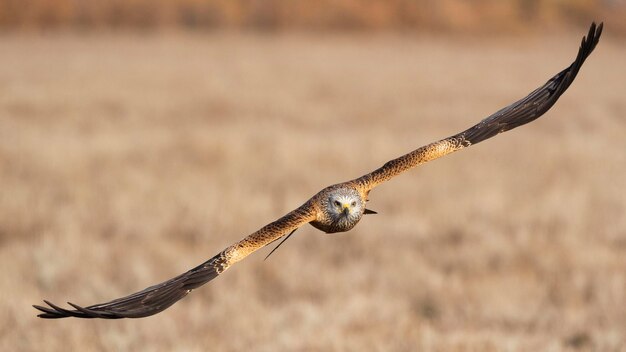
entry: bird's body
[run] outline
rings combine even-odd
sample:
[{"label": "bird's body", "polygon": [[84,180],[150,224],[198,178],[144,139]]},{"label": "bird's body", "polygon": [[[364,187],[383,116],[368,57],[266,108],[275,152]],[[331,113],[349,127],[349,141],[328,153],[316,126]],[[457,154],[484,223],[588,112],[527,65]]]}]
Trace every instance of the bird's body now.
[{"label": "bird's body", "polygon": [[549,110],[573,81],[585,60],[592,52],[599,40],[602,30],[602,24],[596,28],[595,22],[590,28],[588,35],[584,37],[574,62],[524,98],[496,112],[465,131],[422,147],[390,161],[374,171],[356,179],[324,188],[295,210],[272,222],[227,248],[200,265],[176,277],[127,296],[109,302],[83,307],[70,303],[75,309],[71,310],[65,309],[46,301],[49,307],[33,306],[41,312],[38,317],[47,318],[62,318],[67,317],[116,319],[121,318],[137,318],[152,315],[162,311],[187,295],[192,290],[215,278],[227,269],[247,256],[284,236],[289,236],[297,229],[307,223],[326,233],[344,232],[352,229],[362,218],[364,214],[375,213],[365,207],[370,191],[377,186],[399,174],[426,162],[430,161],[488,139],[500,133],[533,121]]},{"label": "bird's body", "polygon": [[365,204],[367,201],[367,195],[363,192],[363,188],[358,186],[355,182],[348,182],[328,187],[321,191],[313,197],[315,205],[317,203],[317,215],[315,220],[309,223],[314,227],[326,233],[330,233],[345,232],[351,230],[361,219],[365,212]]}]

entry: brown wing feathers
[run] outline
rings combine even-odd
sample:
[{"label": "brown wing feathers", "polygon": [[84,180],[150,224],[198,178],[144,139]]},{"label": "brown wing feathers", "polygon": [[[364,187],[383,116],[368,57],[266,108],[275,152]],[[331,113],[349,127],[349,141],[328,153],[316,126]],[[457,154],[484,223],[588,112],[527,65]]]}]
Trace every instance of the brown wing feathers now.
[{"label": "brown wing feathers", "polygon": [[121,298],[105,303],[82,307],[68,302],[75,310],[64,309],[48,301],[44,301],[49,307],[34,305],[35,308],[42,312],[38,317],[51,319],[68,317],[116,319],[123,318],[141,318],[159,313],[186,296],[190,291],[212,280],[236,262],[284,235],[315,219],[313,206],[308,202],[299,208],[289,213],[280,219],[265,226],[261,229],[226,249],[207,261],[184,273],[157,285],[151,286],[143,290]]},{"label": "brown wing feathers", "polygon": [[137,318],[149,316],[162,311],[184,297],[192,290],[218,276],[227,266],[227,260],[224,251],[209,260],[183,274],[159,284],[150,287],[125,297],[101,304],[92,305],[84,308],[68,302],[77,310],[69,310],[61,308],[47,301],[43,301],[52,308],[49,308],[35,305],[34,307],[43,312],[39,317],[44,318],[62,318],[66,317],[114,319],[125,318]]},{"label": "brown wing feathers", "polygon": [[571,84],[574,80],[582,65],[586,59],[592,52],[598,43],[603,27],[602,22],[598,27],[594,22],[590,28],[587,37],[583,37],[579,51],[575,61],[568,67],[550,79],[542,86],[532,92],[526,97],[500,110],[469,129],[454,137],[461,138],[472,144],[475,144],[501,133],[528,123],[538,118],[548,111]]},{"label": "brown wing feathers", "polygon": [[594,22],[590,28],[587,36],[583,38],[577,57],[571,65],[550,79],[542,86],[538,88],[522,99],[498,111],[467,130],[458,134],[420,148],[410,153],[388,162],[380,168],[356,180],[366,185],[367,189],[371,189],[383,182],[403,172],[420,164],[433,160],[469,146],[481,142],[498,134],[528,123],[540,117],[552,107],[558,99],[574,80],[586,58],[591,54],[598,42],[602,32],[603,24],[597,26]]}]

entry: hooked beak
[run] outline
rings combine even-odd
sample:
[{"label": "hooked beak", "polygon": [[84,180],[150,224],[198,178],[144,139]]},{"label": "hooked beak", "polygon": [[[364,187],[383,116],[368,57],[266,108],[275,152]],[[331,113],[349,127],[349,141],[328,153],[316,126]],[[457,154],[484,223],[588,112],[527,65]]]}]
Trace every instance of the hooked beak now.
[{"label": "hooked beak", "polygon": [[350,208],[349,204],[343,204],[342,207],[342,211],[345,216],[349,215],[350,209]]}]

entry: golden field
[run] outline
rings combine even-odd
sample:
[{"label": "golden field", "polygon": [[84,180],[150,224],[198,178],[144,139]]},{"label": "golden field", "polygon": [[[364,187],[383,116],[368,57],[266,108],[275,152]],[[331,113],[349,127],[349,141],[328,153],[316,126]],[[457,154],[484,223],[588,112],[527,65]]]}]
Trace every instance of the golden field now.
[{"label": "golden field", "polygon": [[369,207],[378,211],[346,234],[325,235],[309,226],[303,227],[267,261],[262,261],[269,249],[261,250],[158,316],[135,320],[40,320],[31,306],[45,299],[86,305],[107,301],[164,280],[195,266],[230,244],[293,209],[326,185],[357,177],[412,149],[462,130],[541,85],[573,60],[586,27],[538,36],[490,38],[378,34],[298,34],[262,35],[222,32],[199,34],[13,34],[0,37],[0,332],[0,350],[163,351],[497,351],[626,350],[626,65],[626,45],[608,31],[572,86],[550,112],[537,121],[399,176],[371,193]]},{"label": "golden field", "polygon": [[590,18],[597,18],[611,24],[611,33],[624,36],[626,32],[626,0],[470,0],[300,0],[296,1],[266,0],[0,0],[0,30],[18,31],[29,30],[72,29],[86,31],[109,29],[128,29],[151,31],[176,28],[191,30],[238,29],[269,31],[311,30],[334,31],[431,31],[457,33],[488,33],[492,32],[525,33],[557,28],[567,25],[585,26]]}]

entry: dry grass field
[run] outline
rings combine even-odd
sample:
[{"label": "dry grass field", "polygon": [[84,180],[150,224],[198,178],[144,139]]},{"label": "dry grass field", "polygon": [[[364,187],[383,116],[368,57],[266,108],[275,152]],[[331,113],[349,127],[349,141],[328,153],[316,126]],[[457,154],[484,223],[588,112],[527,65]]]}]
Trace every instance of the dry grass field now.
[{"label": "dry grass field", "polygon": [[263,35],[226,33],[192,34],[3,35],[0,41],[0,351],[78,350],[83,351],[497,351],[626,350],[626,65],[626,45],[608,32],[570,89],[547,115],[535,122],[409,172],[372,191],[370,206],[380,214],[366,217],[349,233],[325,235],[309,226],[302,228],[266,262],[267,249],[257,253],[161,314],[145,319],[112,321],[40,320],[31,306],[45,299],[89,305],[125,295],[183,272],[297,206],[326,185],[357,177],[414,148],[460,131],[531,91],[573,61],[584,27],[567,34],[483,39],[381,34],[297,34]]}]

